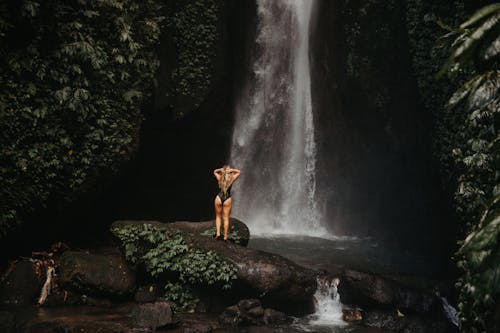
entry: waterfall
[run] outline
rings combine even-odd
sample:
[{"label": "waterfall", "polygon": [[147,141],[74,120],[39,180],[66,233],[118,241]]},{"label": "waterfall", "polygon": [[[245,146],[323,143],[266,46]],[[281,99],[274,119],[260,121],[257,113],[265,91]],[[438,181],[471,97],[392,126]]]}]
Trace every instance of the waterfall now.
[{"label": "waterfall", "polygon": [[323,235],[327,233],[321,225],[321,215],[318,210],[315,175],[316,171],[316,152],[311,95],[311,86],[309,56],[309,26],[314,0],[258,0],[258,28],[251,75],[242,91],[237,104],[230,163],[242,171],[240,178],[234,185],[235,202],[233,215],[245,221],[255,233]]},{"label": "waterfall", "polygon": [[313,315],[309,316],[310,320],[308,324],[320,326],[325,325],[342,326],[348,324],[343,319],[342,304],[340,300],[340,296],[337,289],[339,283],[339,279],[331,279],[323,277],[324,278],[317,278],[317,283],[318,287],[314,295],[316,310]]}]

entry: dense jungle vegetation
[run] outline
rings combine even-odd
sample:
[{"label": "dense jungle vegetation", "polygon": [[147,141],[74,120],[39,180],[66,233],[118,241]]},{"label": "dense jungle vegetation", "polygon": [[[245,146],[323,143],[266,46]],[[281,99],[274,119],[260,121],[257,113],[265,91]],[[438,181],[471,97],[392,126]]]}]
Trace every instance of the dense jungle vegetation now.
[{"label": "dense jungle vegetation", "polygon": [[[436,4],[427,4],[427,20],[442,27],[441,37],[437,32],[436,25],[414,25],[409,28],[414,54],[415,73],[425,106],[433,110],[435,122],[434,141],[434,153],[440,162],[444,185],[453,199],[457,223],[461,225],[459,238],[466,238],[458,241],[459,248],[455,258],[463,274],[456,285],[459,291],[459,311],[463,332],[483,332],[496,330],[494,315],[499,312],[500,280],[500,246],[499,242],[500,224],[499,200],[500,196],[499,176],[500,148],[499,144],[500,74],[499,67],[500,4],[492,4],[479,9],[465,20],[465,10],[462,2],[454,1],[455,15],[451,19],[444,14],[447,7]],[[420,2],[421,6],[409,6],[409,12],[413,14],[426,5]],[[434,36],[435,40],[420,38],[424,33]],[[435,16],[436,12],[444,16]]]},{"label": "dense jungle vegetation", "polygon": [[210,82],[211,66],[217,34],[217,2],[212,0],[188,1],[80,1],[1,1],[0,6],[0,76],[0,128],[1,132],[0,177],[2,185],[0,192],[0,236],[35,210],[63,201],[72,201],[79,195],[99,186],[99,182],[117,173],[122,165],[133,157],[138,148],[140,127],[143,119],[142,107],[151,97],[160,61],[158,57],[161,32],[169,36],[175,49],[176,62],[170,66],[169,78],[172,82],[167,93],[176,116],[181,116],[199,105]]},{"label": "dense jungle vegetation", "polygon": [[[0,1],[0,240],[35,212],[76,200],[84,193],[90,193],[117,174],[137,153],[145,109],[151,102],[154,87],[158,84],[160,43],[168,44],[172,54],[168,69],[168,103],[173,119],[178,119],[198,108],[205,98],[211,82],[221,8],[223,0],[130,0]],[[419,95],[423,106],[433,117],[433,151],[441,166],[442,184],[455,208],[453,218],[460,227],[455,260],[462,274],[458,282],[460,320],[463,332],[487,332],[500,329],[497,317],[500,312],[500,145],[499,141],[500,77],[500,3],[472,9],[459,0],[448,1],[407,0],[406,18],[410,50]]]}]

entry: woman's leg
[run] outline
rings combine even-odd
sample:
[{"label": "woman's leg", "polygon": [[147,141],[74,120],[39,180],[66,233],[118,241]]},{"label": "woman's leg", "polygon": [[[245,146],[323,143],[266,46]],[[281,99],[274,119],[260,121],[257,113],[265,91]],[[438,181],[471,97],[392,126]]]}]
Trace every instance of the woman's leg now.
[{"label": "woman's leg", "polygon": [[224,240],[226,240],[228,239],[229,227],[229,219],[232,207],[232,199],[230,198],[226,200],[223,205],[223,211],[222,216],[223,214],[224,232]]},{"label": "woman's leg", "polygon": [[221,222],[222,216],[222,210],[223,212],[222,206],[222,202],[219,196],[217,195],[214,202],[215,208],[215,212],[216,218],[215,216],[216,232],[216,237],[220,237]]}]

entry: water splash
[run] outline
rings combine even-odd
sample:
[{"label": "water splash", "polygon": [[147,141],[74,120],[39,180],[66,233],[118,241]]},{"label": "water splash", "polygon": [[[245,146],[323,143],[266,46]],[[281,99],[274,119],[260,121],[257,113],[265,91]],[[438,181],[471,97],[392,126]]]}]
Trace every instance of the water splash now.
[{"label": "water splash", "polygon": [[337,287],[339,283],[339,279],[317,278],[318,287],[314,296],[316,301],[316,312],[312,315],[310,317],[309,325],[318,326],[343,326],[347,324],[343,319],[342,304],[340,300],[340,296],[337,290]]},{"label": "water splash", "polygon": [[300,234],[321,236],[327,234],[321,223],[321,215],[318,211],[316,187],[316,150],[312,107],[311,102],[311,86],[309,56],[309,27],[314,0],[258,0],[258,31],[252,75],[242,92],[237,107],[231,154],[231,164],[243,170],[240,179],[234,186],[235,200],[234,215],[245,221],[249,226],[254,234]]}]

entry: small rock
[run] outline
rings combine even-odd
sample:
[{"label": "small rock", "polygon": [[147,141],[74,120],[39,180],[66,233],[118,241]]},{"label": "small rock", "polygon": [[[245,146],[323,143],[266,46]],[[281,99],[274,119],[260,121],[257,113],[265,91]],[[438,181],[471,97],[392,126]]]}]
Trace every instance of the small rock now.
[{"label": "small rock", "polygon": [[261,301],[258,299],[242,299],[244,300],[240,300],[237,305],[238,307],[239,308],[246,311],[255,307],[261,306]]},{"label": "small rock", "polygon": [[172,313],[171,308],[168,302],[160,301],[159,302],[142,304],[138,305],[133,311],[132,316],[133,326],[137,328],[148,328],[154,331],[156,328],[164,326],[173,322],[172,317]]},{"label": "small rock", "polygon": [[343,315],[343,320],[349,322],[353,322],[362,320],[362,315],[360,310],[358,309],[342,309]]},{"label": "small rock", "polygon": [[262,317],[264,314],[265,309],[261,306],[256,306],[258,307],[254,307],[247,311],[248,315],[252,316],[250,317],[258,318]]},{"label": "small rock", "polygon": [[219,316],[219,323],[224,326],[229,326],[236,327],[242,325],[244,321],[243,315],[237,305],[232,305],[234,306],[227,307]]},{"label": "small rock", "polygon": [[282,312],[272,309],[265,309],[263,317],[263,320],[266,325],[275,325],[285,323],[287,319],[286,315]]}]

